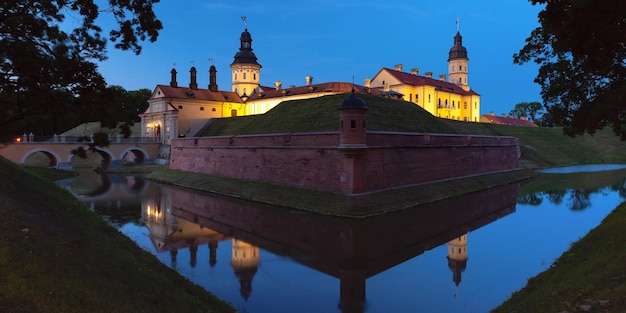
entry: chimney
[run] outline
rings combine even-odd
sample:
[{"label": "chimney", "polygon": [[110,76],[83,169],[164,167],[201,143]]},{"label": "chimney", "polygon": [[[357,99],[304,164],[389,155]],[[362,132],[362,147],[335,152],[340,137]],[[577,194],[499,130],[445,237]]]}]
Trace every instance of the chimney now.
[{"label": "chimney", "polygon": [[383,90],[386,92],[390,91],[391,89],[390,84],[386,84],[383,86]]},{"label": "chimney", "polygon": [[440,74],[439,76],[439,80],[442,81],[444,81],[445,83],[446,79],[446,74]]},{"label": "chimney", "polygon": [[365,78],[364,81],[364,85],[366,88],[370,88],[371,86],[371,79],[369,78]]},{"label": "chimney", "polygon": [[280,90],[282,87],[282,83],[281,81],[277,81],[274,83],[275,87],[276,90]]},{"label": "chimney", "polygon": [[490,114],[490,116],[494,116],[494,112],[492,111],[488,114]]},{"label": "chimney", "polygon": [[411,71],[412,74],[418,76],[419,74],[419,70],[421,69],[417,68],[412,68]]},{"label": "chimney", "polygon": [[433,72],[425,72],[425,77],[430,78],[432,78]]},{"label": "chimney", "polygon": [[217,71],[214,65],[211,65],[209,72],[210,73],[210,77],[209,90],[213,92],[217,92],[218,91],[218,87],[216,81],[216,73]]},{"label": "chimney", "polygon": [[395,66],[395,70],[401,72],[402,72],[403,68],[403,64],[396,64]]},{"label": "chimney", "polygon": [[177,84],[176,77],[177,71],[173,67],[171,71],[171,76],[170,87],[178,87]]},{"label": "chimney", "polygon": [[198,87],[196,79],[197,70],[196,69],[193,65],[190,70],[190,79],[191,79],[189,87],[194,90],[198,89]]},{"label": "chimney", "polygon": [[306,76],[305,78],[306,84],[307,86],[311,86],[313,82],[313,77],[311,76]]}]

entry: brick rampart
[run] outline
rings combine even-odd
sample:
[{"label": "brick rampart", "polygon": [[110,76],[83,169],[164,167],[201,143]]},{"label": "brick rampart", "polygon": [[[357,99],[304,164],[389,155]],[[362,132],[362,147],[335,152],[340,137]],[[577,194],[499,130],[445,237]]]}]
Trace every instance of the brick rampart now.
[{"label": "brick rampart", "polygon": [[297,133],[189,138],[173,140],[170,161],[171,169],[312,189],[352,194],[369,192],[433,181],[517,169],[520,154],[518,140],[511,137],[381,132],[367,132],[367,147],[350,149],[339,148],[339,132]]}]

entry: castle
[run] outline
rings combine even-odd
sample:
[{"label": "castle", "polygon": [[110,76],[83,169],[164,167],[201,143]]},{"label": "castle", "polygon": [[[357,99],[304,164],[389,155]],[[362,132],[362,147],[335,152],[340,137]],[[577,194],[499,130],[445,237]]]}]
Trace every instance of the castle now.
[{"label": "castle", "polygon": [[467,50],[462,44],[462,37],[458,30],[448,57],[448,74],[439,75],[439,79],[434,79],[432,71],[420,76],[418,68],[413,68],[410,72],[403,72],[403,64],[397,64],[394,69],[382,68],[371,78],[365,78],[362,86],[346,82],[330,82],[314,84],[312,76],[305,76],[305,85],[285,87],[277,80],[272,87],[260,85],[261,67],[253,51],[252,44],[252,37],[246,26],[240,37],[240,46],[231,65],[231,79],[232,83],[230,91],[220,90],[216,82],[217,70],[213,64],[209,70],[210,83],[205,90],[197,85],[197,69],[193,65],[190,70],[190,82],[188,87],[179,86],[177,80],[177,71],[173,67],[169,85],[157,85],[148,101],[150,106],[144,113],[140,114],[142,137],[151,137],[166,145],[171,145],[171,139],[196,136],[211,119],[217,118],[259,114],[265,113],[283,101],[314,98],[334,94],[348,93],[353,89],[358,93],[364,93],[403,100],[416,104],[438,117],[465,121],[478,122],[480,117],[480,95],[471,89],[468,83],[468,60]]}]

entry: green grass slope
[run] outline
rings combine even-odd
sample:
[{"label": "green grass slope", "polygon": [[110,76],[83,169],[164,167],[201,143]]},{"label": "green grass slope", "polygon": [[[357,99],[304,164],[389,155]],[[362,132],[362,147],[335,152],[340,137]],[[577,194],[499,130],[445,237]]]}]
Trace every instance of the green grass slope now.
[{"label": "green grass slope", "polygon": [[54,312],[58,313],[79,312],[235,312],[231,306],[219,300],[200,287],[181,277],[178,273],[164,265],[148,252],[141,249],[132,241],[89,210],[68,192],[52,183],[32,175],[0,156],[0,312]]},{"label": "green grass slope", "polygon": [[[367,95],[358,95],[368,104],[367,119],[368,130],[379,131],[390,131],[436,133],[509,136],[518,137],[522,154],[521,165],[526,168],[537,168],[579,164],[606,163],[626,163],[626,142],[623,142],[609,130],[601,130],[592,136],[588,135],[571,138],[564,135],[562,128],[536,128],[455,121],[435,117],[417,105],[408,102],[388,99]],[[271,133],[329,131],[339,131],[339,106],[350,94],[341,94],[312,99],[290,101],[284,102],[262,115],[217,119],[205,130],[202,136],[214,136]]]}]

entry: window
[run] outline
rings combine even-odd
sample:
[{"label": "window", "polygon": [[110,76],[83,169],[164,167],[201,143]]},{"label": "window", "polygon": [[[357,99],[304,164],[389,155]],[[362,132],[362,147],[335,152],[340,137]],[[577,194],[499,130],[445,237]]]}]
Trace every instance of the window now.
[{"label": "window", "polygon": [[253,74],[253,79],[256,80],[256,73]]},{"label": "window", "polygon": [[234,80],[237,80],[237,74],[235,72]]},{"label": "window", "polygon": [[246,73],[243,73],[243,78],[245,81],[246,77]]},{"label": "window", "polygon": [[461,85],[462,81],[462,78],[459,78],[459,82]]},{"label": "window", "polygon": [[356,121],[355,120],[351,120],[351,128],[356,128]]},{"label": "window", "polygon": [[428,101],[430,104],[431,100],[431,96],[429,93],[428,97]]},{"label": "window", "polygon": [[462,71],[462,66],[460,64],[459,69],[459,71]]},{"label": "window", "polygon": [[409,102],[412,102],[412,94],[409,93]]},{"label": "window", "polygon": [[200,111],[204,111],[204,107],[200,107]]},{"label": "window", "polygon": [[415,94],[415,101],[417,104],[419,97],[418,99],[418,94]]},{"label": "window", "polygon": [[184,106],[180,105],[178,107],[179,110],[183,109],[183,107]]},{"label": "window", "polygon": [[212,112],[215,112],[216,110],[216,108],[212,108]]},{"label": "window", "polygon": [[464,109],[467,109],[467,102],[464,102]]}]

